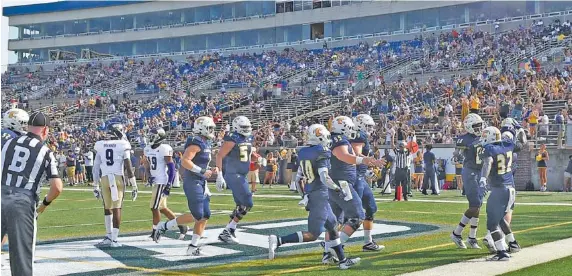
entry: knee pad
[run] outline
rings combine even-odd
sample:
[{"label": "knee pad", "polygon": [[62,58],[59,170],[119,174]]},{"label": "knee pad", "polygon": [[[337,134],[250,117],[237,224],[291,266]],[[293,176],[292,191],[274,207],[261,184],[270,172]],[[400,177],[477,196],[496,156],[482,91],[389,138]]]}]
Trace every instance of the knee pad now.
[{"label": "knee pad", "polygon": [[335,229],[329,230],[326,232],[329,234],[329,238],[330,240],[334,240],[339,238],[339,232],[335,230],[338,228],[336,225]]},{"label": "knee pad", "polygon": [[242,206],[236,206],[236,207],[231,215],[230,214],[231,219],[237,218],[240,220],[244,217],[251,208],[252,207]]},{"label": "knee pad", "polygon": [[346,225],[348,225],[355,231],[357,231],[361,225],[362,224],[362,220],[357,218],[352,218],[347,220]]}]

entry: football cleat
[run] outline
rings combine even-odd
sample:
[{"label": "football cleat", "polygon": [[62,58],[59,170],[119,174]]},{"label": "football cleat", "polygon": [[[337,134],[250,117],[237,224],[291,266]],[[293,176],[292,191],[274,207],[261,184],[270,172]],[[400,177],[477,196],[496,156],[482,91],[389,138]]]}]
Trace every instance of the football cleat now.
[{"label": "football cleat", "polygon": [[459,249],[465,249],[467,248],[464,242],[463,241],[462,236],[458,235],[454,234],[456,233],[451,233],[450,237],[451,239],[456,245]]},{"label": "football cleat", "polygon": [[334,263],[338,263],[339,261],[337,257],[333,254],[330,252],[324,252],[323,254],[322,263],[326,265]]},{"label": "football cleat", "polygon": [[473,238],[468,238],[467,241],[468,247],[474,249],[481,249],[481,248],[478,244],[478,243],[477,239]]},{"label": "football cleat", "polygon": [[376,244],[375,241],[373,241],[368,243],[364,245],[363,244],[362,250],[365,252],[380,251],[384,249],[385,247],[386,246]]},{"label": "football cleat", "polygon": [[340,262],[339,264],[339,268],[343,270],[348,269],[353,266],[357,265],[362,260],[359,258],[355,258],[349,259],[351,258],[346,258],[346,259]]},{"label": "football cleat", "polygon": [[509,261],[511,257],[506,251],[498,251],[495,255],[487,259],[487,261]]},{"label": "football cleat", "polygon": [[117,247],[122,247],[122,244],[116,241],[112,241],[112,244],[111,242],[110,247],[116,248]]},{"label": "football cleat", "polygon": [[202,256],[200,247],[189,244],[186,254],[189,256]]},{"label": "football cleat", "polygon": [[106,236],[102,241],[96,244],[96,246],[110,246],[112,244],[112,240],[108,237]]},{"label": "football cleat", "polygon": [[149,237],[153,239],[153,238],[156,234],[156,231],[158,230],[154,229],[153,228],[151,235]]},{"label": "football cleat", "polygon": [[218,237],[219,240],[226,243],[231,243],[238,244],[239,242],[235,235],[235,229],[224,229],[223,231]]},{"label": "football cleat", "polygon": [[178,227],[180,232],[179,237],[178,239],[180,240],[184,240],[186,236],[187,231],[188,233],[189,227],[186,225],[179,225]]},{"label": "football cleat", "polygon": [[158,243],[161,237],[166,231],[166,226],[167,222],[162,223],[164,224],[160,224],[159,228],[155,230],[152,234],[152,239],[157,243]]},{"label": "football cleat", "polygon": [[274,235],[270,235],[268,239],[269,241],[269,252],[268,257],[271,261],[272,260],[275,258],[275,251],[278,247],[278,237]]},{"label": "football cleat", "polygon": [[494,245],[494,241],[490,240],[489,239],[485,237],[482,241],[483,243],[490,253],[496,253],[496,246]]},{"label": "football cleat", "polygon": [[512,242],[509,242],[508,247],[508,252],[512,253],[516,253],[520,251],[522,249],[516,240]]}]

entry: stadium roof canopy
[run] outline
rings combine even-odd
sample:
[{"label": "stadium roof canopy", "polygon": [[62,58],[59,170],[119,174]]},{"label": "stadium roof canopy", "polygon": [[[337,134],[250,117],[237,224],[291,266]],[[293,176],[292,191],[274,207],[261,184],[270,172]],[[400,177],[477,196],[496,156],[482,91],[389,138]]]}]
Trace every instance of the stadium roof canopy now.
[{"label": "stadium roof canopy", "polygon": [[11,16],[37,14],[44,13],[59,12],[76,10],[80,9],[84,9],[105,7],[139,3],[140,2],[150,2],[148,1],[118,1],[107,0],[103,1],[61,1],[46,3],[16,6],[4,7],[2,15],[7,17]]}]

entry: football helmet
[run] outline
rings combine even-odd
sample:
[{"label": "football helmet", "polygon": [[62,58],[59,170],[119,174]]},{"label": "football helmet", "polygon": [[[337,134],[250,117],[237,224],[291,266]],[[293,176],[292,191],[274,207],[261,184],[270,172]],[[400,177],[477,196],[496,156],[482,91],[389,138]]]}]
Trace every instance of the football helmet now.
[{"label": "football helmet", "polygon": [[515,141],[514,136],[510,131],[504,131],[501,136],[503,138],[501,139],[506,139],[511,141]]},{"label": "football helmet", "polygon": [[194,125],[193,132],[196,134],[201,135],[211,140],[215,138],[215,131],[216,125],[211,117],[203,116],[205,117],[200,117],[195,120]]},{"label": "football helmet", "polygon": [[235,118],[234,118],[232,122],[232,130],[244,136],[250,136],[252,133],[252,126],[249,119],[247,117],[243,116],[239,116]]},{"label": "football helmet", "polygon": [[349,117],[345,116],[339,116],[335,118],[334,117],[332,124],[332,133],[335,133],[344,135],[349,139],[355,139],[356,135],[356,130],[355,126],[353,122]]},{"label": "football helmet", "polygon": [[509,129],[515,129],[518,124],[515,119],[511,118],[506,118],[502,121],[501,126],[501,127]]},{"label": "football helmet", "polygon": [[355,126],[356,126],[357,130],[362,131],[368,134],[368,135],[374,131],[375,123],[375,122],[371,116],[367,114],[360,114],[355,117],[353,121]]},{"label": "football helmet", "polygon": [[151,129],[149,132],[148,140],[149,144],[154,145],[160,144],[162,141],[166,139],[166,133],[164,129],[160,127],[158,127]]},{"label": "football helmet", "polygon": [[482,132],[481,136],[480,141],[482,145],[486,145],[500,142],[501,140],[501,133],[499,129],[493,126],[490,126],[485,128]]},{"label": "football helmet", "polygon": [[122,124],[118,123],[116,123],[109,125],[107,128],[107,134],[109,139],[114,140],[120,140],[125,139],[124,129]]},{"label": "football helmet", "polygon": [[21,109],[13,108],[4,113],[2,126],[7,128],[11,130],[19,132],[23,132],[27,130],[27,126],[29,119],[29,114],[25,111]]},{"label": "football helmet", "polygon": [[467,132],[475,135],[480,136],[482,131],[484,122],[480,116],[476,114],[472,113],[471,113],[466,116],[466,117],[464,121],[464,127]]},{"label": "football helmet", "polygon": [[308,129],[308,144],[313,145],[321,145],[327,147],[329,147],[331,143],[331,137],[330,133],[325,126],[324,126],[320,124],[312,124]]}]

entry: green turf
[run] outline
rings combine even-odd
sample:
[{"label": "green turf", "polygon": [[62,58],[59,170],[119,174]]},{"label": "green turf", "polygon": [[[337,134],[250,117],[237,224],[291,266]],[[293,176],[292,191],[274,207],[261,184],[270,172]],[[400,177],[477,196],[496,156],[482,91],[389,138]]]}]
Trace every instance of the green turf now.
[{"label": "green turf", "polygon": [[[416,192],[414,200],[446,200],[454,203],[418,202],[400,202],[382,201],[378,202],[379,212],[375,219],[439,225],[443,227],[435,232],[414,236],[407,236],[381,241],[387,248],[381,253],[361,253],[361,245],[351,245],[345,246],[349,255],[362,257],[362,264],[357,268],[344,273],[351,275],[369,273],[373,275],[393,275],[486,256],[487,250],[457,250],[450,241],[449,234],[458,222],[462,214],[467,208],[466,199],[454,191],[444,191],[441,196],[422,196]],[[95,199],[90,191],[83,192],[64,190],[61,196],[40,216],[38,238],[43,241],[62,238],[76,238],[90,236],[101,236],[105,233],[101,203]],[[517,205],[512,225],[517,239],[523,247],[572,237],[572,205],[558,206],[539,206]],[[283,255],[278,251],[276,260],[270,261],[262,259],[238,263],[230,261],[224,265],[188,270],[179,267],[177,272],[210,275],[255,275],[288,272],[307,275],[325,275],[334,272],[338,268],[320,265],[321,253],[318,248],[315,251],[296,255]],[[308,213],[296,204],[300,198],[273,198],[255,197],[252,212],[245,217],[245,222],[261,222],[282,219],[305,219]],[[136,202],[132,202],[127,192],[123,210],[122,233],[141,232],[149,232],[151,228],[151,213],[149,209],[150,194],[140,194]],[[232,196],[213,196],[211,203],[213,215],[209,221],[209,227],[225,225],[228,221],[228,214],[234,207]],[[559,203],[572,204],[572,194],[558,193],[518,192],[517,202],[542,203]],[[185,196],[173,193],[169,198],[168,206],[176,213],[188,212]],[[260,189],[256,195],[296,195],[282,187]],[[483,205],[478,236],[483,237],[486,231],[486,211]],[[392,196],[380,196],[376,194],[376,198],[391,200]],[[182,192],[180,188],[172,191]],[[468,228],[463,234],[466,238]],[[211,191],[216,192],[213,185]]]},{"label": "green turf", "polygon": [[[533,266],[515,271],[504,274],[501,275],[505,276],[526,276],[549,275],[568,275],[572,274],[572,256],[567,257],[559,259],[549,262]],[[565,274],[562,273],[565,272]]]}]

